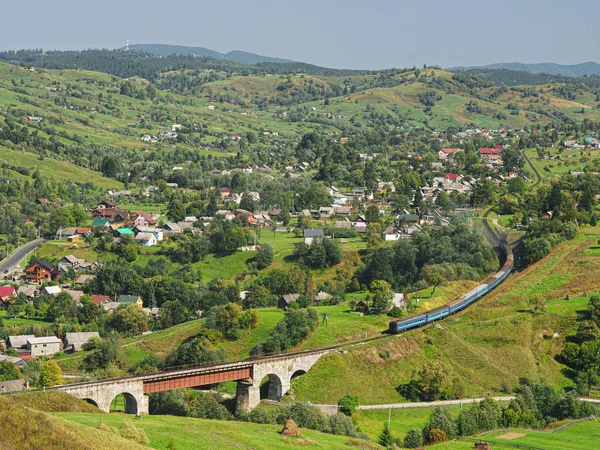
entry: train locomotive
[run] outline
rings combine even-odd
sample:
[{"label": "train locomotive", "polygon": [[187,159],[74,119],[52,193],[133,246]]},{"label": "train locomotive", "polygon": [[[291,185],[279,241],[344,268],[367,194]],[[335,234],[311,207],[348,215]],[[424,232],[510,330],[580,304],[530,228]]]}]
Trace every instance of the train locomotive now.
[{"label": "train locomotive", "polygon": [[482,283],[465,294],[440,307],[421,313],[404,318],[391,321],[389,324],[389,332],[393,334],[397,334],[413,328],[419,327],[447,317],[465,308],[495,288],[505,280],[511,272],[513,268],[514,257],[511,249],[505,240],[502,240],[499,244],[506,256],[506,261],[499,271],[487,279]]}]

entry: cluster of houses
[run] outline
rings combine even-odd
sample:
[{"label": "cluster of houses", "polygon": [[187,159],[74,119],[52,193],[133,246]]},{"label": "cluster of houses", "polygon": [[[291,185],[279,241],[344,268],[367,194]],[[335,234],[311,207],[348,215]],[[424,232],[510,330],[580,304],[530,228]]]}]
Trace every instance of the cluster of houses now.
[{"label": "cluster of houses", "polygon": [[[159,137],[166,139],[173,139],[177,138],[178,134],[177,132],[183,127],[179,124],[173,124],[170,130],[166,130],[160,133]],[[159,142],[158,138],[149,134],[144,134],[140,139],[144,142],[150,143],[154,143]]]},{"label": "cluster of houses", "polygon": [[572,150],[598,149],[600,149],[600,140],[595,137],[585,137],[583,143],[581,143],[574,139],[571,139],[563,141],[563,145],[565,149]]},{"label": "cluster of houses", "polygon": [[51,357],[60,352],[77,352],[82,350],[84,345],[92,339],[100,337],[98,332],[73,332],[71,333],[66,333],[64,341],[55,336],[47,336],[37,337],[33,335],[20,335],[8,336],[7,341],[0,341],[1,348],[4,352],[7,348],[16,350],[17,356],[0,355],[0,361],[8,361],[20,368],[24,367],[29,360],[41,357]]},{"label": "cluster of houses", "polygon": [[[523,130],[519,129],[480,129],[476,128],[474,129],[468,129],[464,131],[459,132],[453,135],[452,134],[452,138],[461,142],[465,139],[476,137],[480,137],[488,140],[492,140],[500,138],[502,139],[507,138],[513,136],[517,137],[525,135],[527,133]],[[433,132],[433,134],[438,136],[442,134],[441,132]]]},{"label": "cluster of houses", "polygon": [[[480,148],[478,152],[480,157],[486,164],[498,166],[502,165],[501,152],[503,145],[497,144],[491,147]],[[463,149],[453,148],[442,148],[437,155],[438,160],[444,162],[452,162],[455,158],[457,154],[463,152]]]}]

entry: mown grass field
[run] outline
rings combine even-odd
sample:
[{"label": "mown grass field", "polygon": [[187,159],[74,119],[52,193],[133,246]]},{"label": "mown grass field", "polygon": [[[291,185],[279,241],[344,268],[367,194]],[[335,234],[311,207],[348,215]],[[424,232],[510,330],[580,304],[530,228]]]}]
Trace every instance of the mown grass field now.
[{"label": "mown grass field", "polygon": [[[164,449],[172,442],[177,450],[222,449],[234,448],[239,449],[279,449],[302,448],[336,449],[349,448],[360,449],[362,442],[348,437],[331,435],[309,430],[301,430],[303,436],[299,438],[284,438],[280,433],[282,426],[278,425],[266,425],[229,421],[206,420],[182,417],[164,416],[147,416],[142,419],[134,421],[136,426],[143,429],[150,441],[149,448]],[[87,429],[93,429],[99,424],[100,416],[92,414],[70,413],[56,415],[75,424],[85,425]],[[132,417],[121,414],[102,415],[102,423],[114,427],[120,427],[124,420]],[[364,448],[382,448],[375,444],[364,441]]]},{"label": "mown grass field", "polygon": [[[358,410],[353,415],[356,425],[362,432],[367,434],[372,439],[376,441],[383,427],[383,424],[390,420],[390,428],[392,433],[395,438],[399,437],[403,439],[407,432],[412,428],[421,428],[425,426],[435,408],[407,408],[405,409],[392,409],[391,411],[386,409],[378,410]],[[460,406],[444,407],[450,410],[456,417],[460,410]]]}]

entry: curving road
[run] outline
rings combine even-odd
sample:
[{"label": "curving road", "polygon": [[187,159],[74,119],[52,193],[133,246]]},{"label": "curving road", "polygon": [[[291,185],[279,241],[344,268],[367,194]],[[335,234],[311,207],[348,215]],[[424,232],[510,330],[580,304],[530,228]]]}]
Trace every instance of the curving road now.
[{"label": "curving road", "polygon": [[40,245],[48,241],[48,239],[42,238],[27,243],[18,248],[10,254],[8,258],[6,258],[0,262],[0,277],[3,276],[6,270],[10,271],[32,252]]}]

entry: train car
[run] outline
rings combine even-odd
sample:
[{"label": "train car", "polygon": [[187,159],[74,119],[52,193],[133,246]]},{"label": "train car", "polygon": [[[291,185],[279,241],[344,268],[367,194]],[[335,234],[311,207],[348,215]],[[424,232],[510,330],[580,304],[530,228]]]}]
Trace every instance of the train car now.
[{"label": "train car", "polygon": [[488,286],[484,284],[481,284],[471,290],[462,296],[455,300],[449,303],[449,309],[450,315],[462,309],[485,294],[488,290]]},{"label": "train car", "polygon": [[427,324],[427,318],[426,314],[421,314],[416,316],[410,317],[403,319],[396,320],[389,323],[389,330],[391,333],[396,334],[406,330],[421,326]]},{"label": "train car", "polygon": [[446,317],[450,314],[449,311],[448,305],[444,305],[444,306],[439,307],[429,311],[426,313],[427,319],[427,323],[430,323],[441,319]]}]

